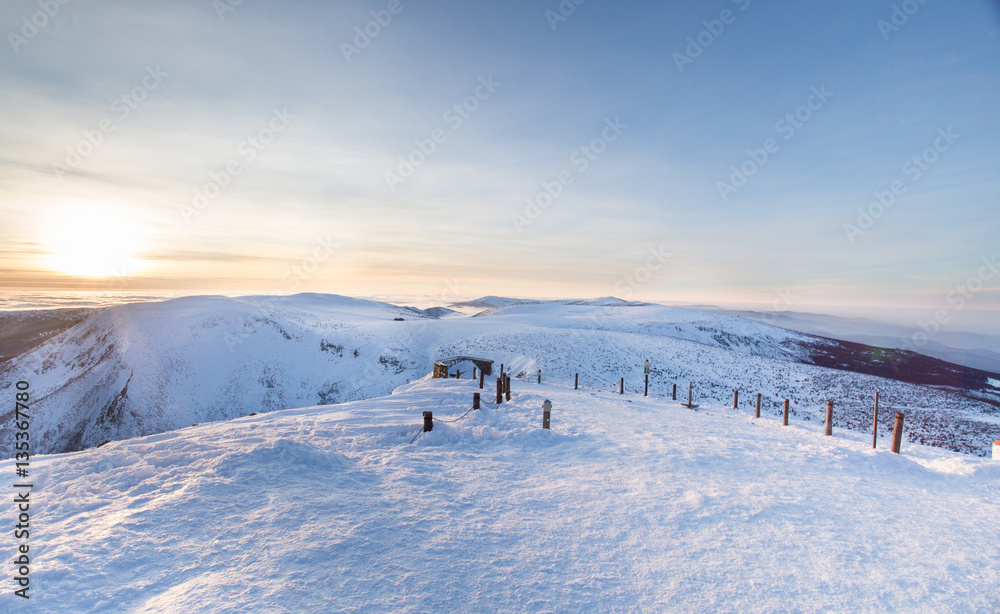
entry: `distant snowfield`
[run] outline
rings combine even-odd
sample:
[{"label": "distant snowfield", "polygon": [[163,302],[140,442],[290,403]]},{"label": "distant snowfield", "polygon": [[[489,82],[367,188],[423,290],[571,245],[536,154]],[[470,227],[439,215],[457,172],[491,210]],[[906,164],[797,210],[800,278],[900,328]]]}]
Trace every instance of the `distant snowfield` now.
[{"label": "distant snowfield", "polygon": [[[5,607],[14,612],[873,612],[994,612],[1000,609],[1000,462],[904,443],[901,456],[889,453],[887,439],[873,452],[869,436],[840,429],[823,438],[821,423],[794,421],[791,426],[712,403],[691,412],[664,398],[515,380],[512,402],[485,408],[416,438],[423,410],[448,420],[465,413],[478,386],[470,380],[420,380],[399,387],[389,396],[337,405],[280,411],[118,442],[84,452],[32,458],[35,505],[31,545],[34,561],[30,604],[4,594]],[[551,432],[540,429],[542,400],[553,401]],[[2,461],[0,471],[13,476],[13,461]]]},{"label": "distant snowfield", "polygon": [[[382,396],[429,373],[436,358],[455,355],[483,356],[505,366],[512,376],[530,380],[540,368],[547,382],[570,383],[578,372],[583,385],[610,389],[624,377],[627,391],[641,388],[643,360],[651,362],[650,388],[656,395],[693,381],[698,397],[723,404],[738,388],[744,401],[761,392],[764,413],[775,414],[783,398],[790,398],[792,416],[820,420],[827,400],[835,400],[837,425],[869,431],[874,393],[881,393],[882,418],[890,427],[894,410],[907,408],[907,437],[982,455],[999,435],[996,389],[986,389],[984,374],[973,394],[962,388],[959,376],[931,387],[810,364],[817,352],[838,351],[837,343],[736,317],[662,305],[632,304],[610,297],[585,301],[529,302],[490,297],[471,302],[483,309],[470,316],[442,310],[421,310],[333,295],[302,294],[290,297],[190,297],[163,302],[122,305],[102,310],[0,365],[0,398],[9,398],[17,380],[30,382],[33,410],[32,450],[37,453],[68,452],[117,440],[287,408],[335,404]],[[0,421],[0,438],[14,437],[12,419]]]}]

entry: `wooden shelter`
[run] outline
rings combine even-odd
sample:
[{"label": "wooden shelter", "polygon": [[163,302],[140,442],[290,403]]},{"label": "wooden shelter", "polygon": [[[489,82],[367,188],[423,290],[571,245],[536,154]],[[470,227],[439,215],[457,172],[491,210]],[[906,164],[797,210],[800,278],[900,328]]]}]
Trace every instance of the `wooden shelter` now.
[{"label": "wooden shelter", "polygon": [[453,356],[435,361],[433,373],[433,378],[449,378],[449,369],[453,366],[466,361],[471,362],[486,375],[491,375],[493,362],[494,361],[482,358],[467,356]]}]

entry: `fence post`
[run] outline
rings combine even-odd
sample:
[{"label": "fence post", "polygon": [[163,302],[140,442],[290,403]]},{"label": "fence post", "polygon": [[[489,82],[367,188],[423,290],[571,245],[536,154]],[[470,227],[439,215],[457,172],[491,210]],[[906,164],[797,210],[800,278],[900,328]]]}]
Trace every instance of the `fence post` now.
[{"label": "fence post", "polygon": [[578,373],[575,374],[574,385],[574,390],[578,389]]},{"label": "fence post", "polygon": [[477,377],[477,369],[478,368],[474,367],[472,373],[472,378],[475,380]]},{"label": "fence post", "polygon": [[733,408],[734,409],[738,409],[738,390],[734,389]]},{"label": "fence post", "polygon": [[550,417],[551,409],[552,405],[550,401],[546,399],[542,404],[543,410],[543,429],[550,430]]},{"label": "fence post", "polygon": [[427,432],[432,431],[433,427],[433,416],[432,411],[423,411],[423,432]]},{"label": "fence post", "polygon": [[676,383],[674,383],[672,389],[672,400],[676,400],[677,398],[677,387]]},{"label": "fence post", "polygon": [[503,391],[502,378],[498,377],[496,380],[496,403],[498,406],[502,404],[503,400]]},{"label": "fence post", "polygon": [[511,379],[509,375],[506,375],[505,378],[506,400],[509,401],[511,400]]},{"label": "fence post", "polygon": [[879,394],[877,391],[875,394],[874,413],[873,426],[873,430],[872,449],[876,449],[877,445],[878,420],[879,404]]},{"label": "fence post", "polygon": [[826,407],[826,415],[825,436],[832,436],[832,431],[833,427],[832,423],[833,419],[833,401],[828,399]]},{"label": "fence post", "polygon": [[788,426],[789,408],[789,400],[784,398],[783,407],[783,411],[782,426]]},{"label": "fence post", "polygon": [[484,386],[484,372],[480,370],[479,375],[479,386],[480,390],[482,390]]},{"label": "fence post", "polygon": [[903,432],[904,420],[904,414],[900,413],[896,413],[895,418],[891,451],[898,454],[900,451],[900,446]]},{"label": "fence post", "polygon": [[760,418],[761,403],[761,393],[756,393],[756,412],[755,416],[756,418]]},{"label": "fence post", "polygon": [[644,397],[648,397],[648,391],[649,375],[647,372],[645,375],[644,393]]},{"label": "fence post", "polygon": [[480,393],[476,392],[473,396],[473,409],[477,409],[476,410],[480,409],[481,398],[480,397]]},{"label": "fence post", "polygon": [[623,394],[624,392],[624,378],[622,377],[620,381],[620,394]]},{"label": "fence post", "polygon": [[541,382],[541,372],[540,368],[537,372],[537,383],[540,384]]}]

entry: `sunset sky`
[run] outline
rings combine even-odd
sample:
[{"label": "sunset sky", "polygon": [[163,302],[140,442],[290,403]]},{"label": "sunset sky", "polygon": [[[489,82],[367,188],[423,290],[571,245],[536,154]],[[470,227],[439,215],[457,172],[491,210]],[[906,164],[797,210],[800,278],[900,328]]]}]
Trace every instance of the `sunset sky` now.
[{"label": "sunset sky", "polygon": [[947,307],[958,286],[969,309],[1000,309],[1000,177],[1000,5],[984,0],[795,2],[750,0],[679,3],[591,0],[480,2],[405,0],[266,2],[262,0],[7,0],[0,8],[0,217],[0,287],[8,289],[85,289],[440,294],[540,296],[607,296],[667,301],[738,302],[846,305]]}]

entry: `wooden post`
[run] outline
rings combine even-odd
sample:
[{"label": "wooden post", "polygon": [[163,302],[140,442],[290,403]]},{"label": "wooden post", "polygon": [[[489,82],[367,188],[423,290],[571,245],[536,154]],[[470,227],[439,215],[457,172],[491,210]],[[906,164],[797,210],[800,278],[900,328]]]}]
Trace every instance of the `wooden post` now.
[{"label": "wooden post", "polygon": [[900,450],[900,446],[903,432],[904,420],[904,414],[896,412],[893,433],[891,452],[899,454]]},{"label": "wooden post", "polygon": [[509,401],[511,400],[511,379],[509,375],[505,375],[505,384],[506,400]]},{"label": "wooden post", "polygon": [[677,398],[677,387],[676,383],[674,383],[672,389],[672,400],[676,400]]},{"label": "wooden post", "polygon": [[503,391],[502,378],[498,377],[496,380],[496,403],[498,406],[502,404],[503,400]]},{"label": "wooden post", "polygon": [[645,375],[644,393],[644,397],[648,397],[648,390],[649,376],[647,372]]},{"label": "wooden post", "polygon": [[782,426],[788,426],[789,408],[789,399],[784,399],[783,407],[783,411]]},{"label": "wooden post", "polygon": [[500,374],[502,377],[504,374],[504,365],[505,364],[501,363]]},{"label": "wooden post", "polygon": [[551,401],[546,399],[542,404],[543,410],[543,429],[550,430],[550,425]]},{"label": "wooden post", "polygon": [[540,384],[541,382],[541,372],[540,368],[537,372],[537,383]]},{"label": "wooden post", "polygon": [[833,420],[833,401],[828,399],[826,407],[826,416],[825,431],[824,436],[832,436],[832,432],[833,426],[832,422]]},{"label": "wooden post", "polygon": [[693,383],[689,381],[689,395],[688,404],[689,406],[693,404]]},{"label": "wooden post", "polygon": [[473,409],[477,409],[476,410],[480,409],[481,398],[480,397],[480,393],[476,392],[473,396]]},{"label": "wooden post", "polygon": [[578,389],[578,373],[575,374],[574,386],[574,390]]},{"label": "wooden post", "polygon": [[433,416],[432,411],[423,411],[423,432],[427,432],[432,431],[433,427]]},{"label": "wooden post", "polygon": [[761,393],[757,393],[756,396],[756,411],[755,416],[756,418],[760,418],[761,403]]},{"label": "wooden post", "polygon": [[479,375],[479,387],[481,391],[484,387],[484,372],[480,370]]},{"label": "wooden post", "polygon": [[734,409],[738,409],[738,390],[734,389],[733,408]]},{"label": "wooden post", "polygon": [[475,366],[472,371],[472,378],[475,380],[477,377],[477,369]]},{"label": "wooden post", "polygon": [[624,392],[624,378],[622,377],[620,381],[620,394],[623,394]]},{"label": "wooden post", "polygon": [[872,448],[876,450],[877,444],[878,421],[879,401],[879,394],[880,393],[876,392],[875,397],[874,410],[873,429],[873,433]]}]

